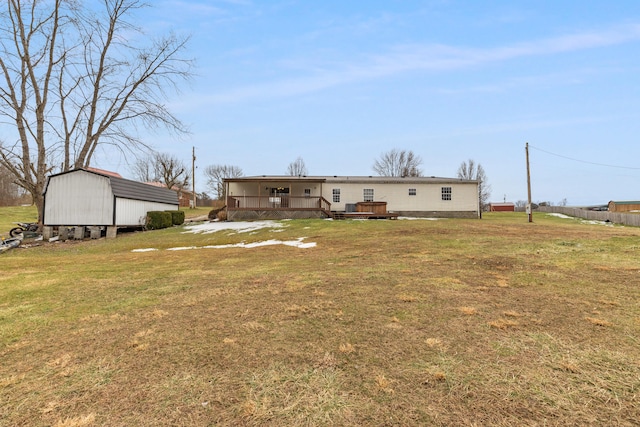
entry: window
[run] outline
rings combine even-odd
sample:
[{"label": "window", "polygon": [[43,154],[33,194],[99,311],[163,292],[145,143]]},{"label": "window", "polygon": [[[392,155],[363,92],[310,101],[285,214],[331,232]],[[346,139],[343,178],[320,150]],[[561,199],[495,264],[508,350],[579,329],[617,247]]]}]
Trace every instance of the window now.
[{"label": "window", "polygon": [[363,189],[363,200],[366,202],[370,202],[374,201],[374,190],[372,189],[365,189],[367,188]]},{"label": "window", "polygon": [[441,188],[442,200],[445,201],[452,200],[452,187],[443,187]]},{"label": "window", "polygon": [[415,188],[409,188],[408,192],[409,196],[416,196],[417,192]]},{"label": "window", "polygon": [[340,189],[338,188],[339,189],[334,189],[332,190],[333,194],[333,202],[335,203],[339,203],[340,201]]},{"label": "window", "polygon": [[311,194],[311,189],[304,189],[304,197],[309,198]]}]

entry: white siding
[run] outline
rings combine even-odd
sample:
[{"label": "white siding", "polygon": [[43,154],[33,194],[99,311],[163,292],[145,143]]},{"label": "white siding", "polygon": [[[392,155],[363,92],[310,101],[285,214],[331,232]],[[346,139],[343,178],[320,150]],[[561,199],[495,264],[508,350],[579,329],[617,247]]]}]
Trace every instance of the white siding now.
[{"label": "white siding", "polygon": [[[331,202],[331,211],[345,211],[345,205],[364,201],[363,189],[367,188],[373,189],[374,193],[373,201],[387,202],[387,211],[478,211],[478,205],[477,184],[449,183],[409,183],[405,184],[389,183],[340,183],[326,182],[323,188],[325,198]],[[442,200],[442,187],[452,187],[452,200]],[[340,189],[340,203],[333,202],[333,189]],[[409,192],[410,188],[416,189],[416,196],[410,196]]]},{"label": "white siding", "polygon": [[117,198],[116,201],[116,221],[115,225],[122,226],[141,226],[145,224],[146,214],[150,211],[156,211],[177,210],[178,206],[174,205],[136,200]]},{"label": "white siding", "polygon": [[74,173],[64,174],[51,177],[47,187],[44,216],[45,225],[111,225],[113,221],[113,210],[114,198],[110,185],[109,178],[84,171],[79,171]]},{"label": "white siding", "polygon": [[[387,211],[391,213],[399,212],[403,213],[428,214],[440,213],[465,214],[477,215],[479,210],[478,187],[476,182],[456,179],[428,177],[424,178],[406,179],[378,177],[318,177],[318,181],[308,182],[299,182],[293,177],[289,182],[285,176],[282,180],[267,178],[263,181],[259,179],[228,183],[229,195],[240,199],[243,197],[268,196],[270,188],[278,187],[291,188],[290,196],[303,196],[305,187],[310,189],[310,196],[321,196],[330,202],[332,211],[346,211],[346,204],[354,204],[364,201],[364,189],[373,189],[373,202],[387,202]],[[451,200],[442,200],[442,187],[451,188]],[[333,202],[333,190],[340,190],[340,202]],[[410,196],[409,189],[414,189],[415,193]]]}]

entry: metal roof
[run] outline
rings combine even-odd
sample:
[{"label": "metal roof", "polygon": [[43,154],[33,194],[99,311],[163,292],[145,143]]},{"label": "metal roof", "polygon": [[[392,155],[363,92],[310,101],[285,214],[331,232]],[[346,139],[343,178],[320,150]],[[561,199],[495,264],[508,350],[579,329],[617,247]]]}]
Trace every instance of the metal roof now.
[{"label": "metal roof", "polygon": [[312,182],[343,183],[392,183],[396,184],[401,183],[409,184],[438,183],[477,183],[477,180],[468,180],[456,178],[434,177],[436,176],[424,177],[396,177],[374,176],[293,176],[263,175],[261,176],[255,176],[232,178],[225,178],[224,181],[229,182],[259,182],[271,181]]},{"label": "metal roof", "polygon": [[121,198],[171,204],[179,204],[178,199],[178,195],[176,191],[139,182],[111,176],[108,176],[111,182],[111,186],[115,196]]},{"label": "metal roof", "polygon": [[126,179],[98,172],[94,170],[89,170],[81,168],[49,176],[47,182],[47,187],[50,178],[61,175],[75,173],[79,171],[96,175],[102,176],[109,179],[114,196],[120,198],[177,205],[179,204],[177,192],[169,189],[146,184],[141,182]]}]

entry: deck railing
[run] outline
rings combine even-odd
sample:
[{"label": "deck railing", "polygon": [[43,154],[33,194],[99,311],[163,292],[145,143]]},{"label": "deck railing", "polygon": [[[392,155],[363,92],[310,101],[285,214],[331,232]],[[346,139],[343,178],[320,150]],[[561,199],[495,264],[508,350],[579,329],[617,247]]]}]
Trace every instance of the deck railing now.
[{"label": "deck railing", "polygon": [[276,210],[317,210],[330,211],[330,203],[322,197],[304,197],[279,195],[277,196],[229,196],[227,199],[227,208],[231,210],[267,210],[271,209]]}]

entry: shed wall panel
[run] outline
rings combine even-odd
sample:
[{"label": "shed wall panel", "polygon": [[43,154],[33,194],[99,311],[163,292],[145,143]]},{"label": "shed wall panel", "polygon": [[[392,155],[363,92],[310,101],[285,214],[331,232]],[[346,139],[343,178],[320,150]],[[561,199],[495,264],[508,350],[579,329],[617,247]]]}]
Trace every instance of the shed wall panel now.
[{"label": "shed wall panel", "polygon": [[116,214],[115,225],[120,226],[141,226],[145,224],[147,212],[152,211],[178,210],[178,204],[174,205],[154,202],[150,202],[137,200],[117,198],[116,201]]},{"label": "shed wall panel", "polygon": [[47,187],[44,216],[45,225],[112,225],[113,219],[113,195],[108,177],[82,171],[71,174],[63,174],[50,177]]}]

